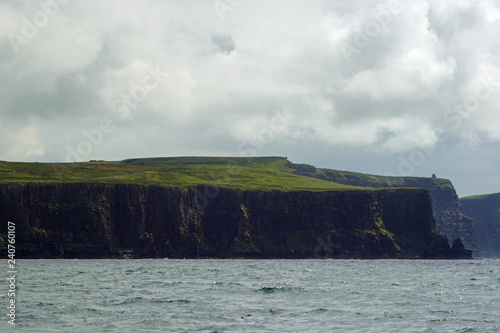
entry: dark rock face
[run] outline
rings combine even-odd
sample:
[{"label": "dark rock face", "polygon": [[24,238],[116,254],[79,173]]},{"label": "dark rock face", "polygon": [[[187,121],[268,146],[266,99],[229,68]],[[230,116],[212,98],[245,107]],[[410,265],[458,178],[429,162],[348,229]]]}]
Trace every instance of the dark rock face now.
[{"label": "dark rock face", "polygon": [[473,218],[475,231],[478,239],[479,255],[481,257],[491,257],[500,258],[500,193],[474,197],[462,198],[460,200],[460,208],[464,213]]},{"label": "dark rock face", "polygon": [[453,243],[451,250],[451,254],[453,258],[458,259],[466,259],[471,257],[472,255],[472,251],[465,249],[465,247],[459,238],[457,238]]},{"label": "dark rock face", "polygon": [[437,229],[450,240],[461,239],[466,248],[470,249],[476,254],[478,250],[476,234],[474,228],[473,220],[460,212],[459,207],[457,194],[451,182],[445,179],[410,177],[396,177],[380,176],[324,169],[318,169],[322,172],[307,170],[301,167],[295,169],[297,174],[335,182],[342,184],[356,186],[382,188],[395,187],[409,187],[420,188],[428,190],[432,199],[433,213]]},{"label": "dark rock face", "polygon": [[[436,223],[436,228],[440,231],[450,240],[460,239],[466,248],[477,254],[478,252],[477,237],[475,232],[473,219],[461,213],[459,209],[458,197],[454,188],[450,183],[451,187],[443,189],[429,186],[429,190],[433,204],[434,216]],[[420,188],[425,188],[425,185]]]},{"label": "dark rock face", "polygon": [[[0,217],[2,221],[16,222],[18,257],[57,257],[80,258],[129,257],[207,257],[302,258],[449,258],[451,250],[446,240],[435,231],[429,192],[420,189],[314,192],[243,191],[218,189],[208,199],[198,194],[206,192],[204,188],[174,189],[160,187],[120,184],[34,184],[0,185]],[[5,236],[7,223],[2,223],[0,233]]]}]

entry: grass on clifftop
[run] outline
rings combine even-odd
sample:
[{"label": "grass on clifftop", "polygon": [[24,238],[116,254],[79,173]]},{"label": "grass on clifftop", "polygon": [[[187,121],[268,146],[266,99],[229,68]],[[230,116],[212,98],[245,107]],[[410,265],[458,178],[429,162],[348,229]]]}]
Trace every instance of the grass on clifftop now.
[{"label": "grass on clifftop", "polygon": [[324,179],[348,179],[352,182],[362,182],[370,186],[378,187],[382,186],[387,187],[415,187],[415,184],[425,182],[443,190],[448,189],[454,190],[451,180],[440,178],[412,177],[404,176],[390,176],[374,175],[347,171],[343,171],[328,169],[317,169],[316,173]]},{"label": "grass on clifftop", "polygon": [[480,200],[489,198],[495,196],[500,196],[500,193],[491,193],[491,194],[473,195],[464,197],[460,197],[459,200],[461,201],[476,200]]},{"label": "grass on clifftop", "polygon": [[257,157],[253,158],[239,157],[167,157],[163,158],[145,158],[127,159],[120,162],[121,164],[132,165],[164,165],[162,166],[169,165],[215,165],[232,167],[230,166],[240,166],[265,169],[281,172],[291,173],[291,167],[292,163],[285,157]]},{"label": "grass on clifftop", "polygon": [[290,162],[285,158],[275,157],[250,159],[226,158],[211,158],[189,157],[190,158],[141,159],[127,160],[119,162],[52,163],[32,163],[0,162],[0,184],[19,183],[105,183],[115,184],[120,183],[186,188],[191,186],[208,184],[224,188],[250,190],[313,191],[372,190],[371,188],[349,186],[293,174],[289,167]]}]

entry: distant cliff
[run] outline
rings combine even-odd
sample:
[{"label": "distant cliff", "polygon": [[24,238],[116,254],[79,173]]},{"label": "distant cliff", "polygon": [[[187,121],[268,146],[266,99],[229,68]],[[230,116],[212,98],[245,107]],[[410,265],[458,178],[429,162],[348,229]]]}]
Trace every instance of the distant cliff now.
[{"label": "distant cliff", "polygon": [[415,177],[398,177],[371,175],[345,171],[341,171],[326,169],[317,169],[313,166],[301,164],[291,166],[296,170],[296,174],[317,178],[347,185],[381,188],[396,187],[407,187],[420,188],[428,190],[432,199],[433,209],[433,215],[436,222],[437,229],[447,237],[451,243],[457,238],[461,239],[465,247],[477,253],[478,249],[477,240],[473,224],[473,220],[460,212],[459,207],[457,194],[451,182],[447,179]]},{"label": "distant cliff", "polygon": [[493,257],[500,258],[500,193],[494,193],[496,194],[483,195],[459,198],[460,210],[473,218],[475,230],[478,239],[479,253],[479,257]]},{"label": "distant cliff", "polygon": [[17,257],[95,258],[116,257],[148,257],[197,258],[201,257],[310,258],[446,258],[471,256],[457,243],[452,251],[444,238],[435,231],[429,192],[419,189],[390,189],[351,191],[274,191],[218,189],[217,194],[203,200],[198,194],[204,191],[204,187],[174,188],[128,184],[55,183],[51,184],[0,184],[0,235],[5,238],[7,221],[16,223]]}]

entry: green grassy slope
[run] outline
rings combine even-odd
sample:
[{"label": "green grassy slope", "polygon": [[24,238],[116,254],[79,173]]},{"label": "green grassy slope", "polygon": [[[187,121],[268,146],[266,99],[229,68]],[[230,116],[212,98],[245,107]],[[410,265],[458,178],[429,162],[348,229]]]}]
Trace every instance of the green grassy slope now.
[{"label": "green grassy slope", "polygon": [[275,171],[292,173],[291,165],[293,164],[284,157],[257,157],[253,158],[237,157],[166,157],[164,158],[140,158],[123,160],[119,163],[130,165],[203,165],[238,166],[242,166],[256,168],[263,168]]},{"label": "green grassy slope", "polygon": [[327,169],[317,169],[316,175],[323,179],[332,179],[343,180],[343,182],[366,184],[366,186],[383,187],[407,187],[412,186],[423,181],[428,182],[440,189],[453,189],[453,186],[450,180],[439,178],[415,177],[410,177],[386,176],[366,174],[347,171],[342,171]]},{"label": "green grassy slope", "polygon": [[474,195],[470,196],[462,197],[459,198],[460,204],[465,204],[469,201],[481,200],[490,198],[496,196],[500,195],[500,193],[491,193],[493,194]]},{"label": "green grassy slope", "polygon": [[[312,166],[303,164],[295,164],[291,162],[285,157],[272,156],[270,157],[177,157],[153,158],[140,158],[121,161],[121,163],[129,165],[216,165],[229,167],[229,169],[236,166],[264,169],[279,172],[289,173],[331,181],[339,183],[367,187],[418,187],[417,184],[424,182],[439,189],[454,189],[449,179],[418,177],[407,177],[385,176],[366,174],[355,172],[316,168]],[[308,172],[299,172],[304,168]]]},{"label": "green grassy slope", "polygon": [[295,175],[290,167],[291,163],[286,158],[276,157],[252,158],[234,158],[182,157],[180,158],[165,158],[135,159],[113,162],[57,163],[32,163],[0,162],[0,184],[15,183],[57,183],[61,182],[76,183],[88,182],[93,183],[125,183],[185,188],[191,186],[208,184],[231,189],[297,191],[302,190],[313,191],[366,190],[370,189],[339,184],[303,176]]},{"label": "green grassy slope", "polygon": [[[28,163],[0,162],[0,183],[18,182],[22,183],[33,182],[90,182],[113,183],[132,183],[173,187],[183,187],[208,184],[229,188],[280,190],[288,191],[295,190],[332,190],[392,187],[417,187],[423,181],[436,188],[452,188],[450,180],[437,178],[395,177],[374,175],[328,169],[317,169],[312,166],[294,164],[285,157],[166,157],[162,158],[140,158],[109,162],[104,161],[79,163]],[[308,172],[300,172],[302,166]]]},{"label": "green grassy slope", "polygon": [[437,178],[399,177],[383,176],[328,169],[317,169],[312,166],[294,164],[285,157],[192,157],[137,158],[111,162],[104,161],[79,163],[26,163],[0,162],[0,183],[19,182],[92,182],[115,183],[132,183],[173,187],[184,187],[195,185],[211,184],[222,187],[248,189],[315,190],[336,190],[366,187],[374,188],[393,187],[419,187],[423,181],[431,186],[439,189],[454,188],[449,180]]}]

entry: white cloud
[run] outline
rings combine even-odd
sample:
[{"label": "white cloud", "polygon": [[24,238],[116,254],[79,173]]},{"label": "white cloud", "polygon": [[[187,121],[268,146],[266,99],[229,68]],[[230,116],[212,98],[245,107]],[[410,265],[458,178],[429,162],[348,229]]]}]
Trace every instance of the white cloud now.
[{"label": "white cloud", "polygon": [[[18,160],[64,160],[67,145],[74,147],[83,139],[82,130],[95,128],[104,117],[109,117],[117,128],[93,151],[101,158],[117,158],[174,153],[237,154],[238,143],[255,138],[268,125],[276,110],[289,110],[295,117],[259,154],[278,146],[301,153],[301,147],[349,147],[387,153],[399,153],[413,149],[423,142],[428,146],[437,145],[437,133],[441,127],[454,136],[464,134],[473,144],[500,141],[498,88],[467,117],[452,113],[461,120],[459,124],[445,121],[443,106],[455,101],[462,102],[475,91],[478,82],[490,76],[500,82],[500,43],[496,37],[500,25],[498,4],[494,1],[402,1],[381,30],[347,60],[341,46],[343,42],[355,45],[356,35],[377,21],[375,13],[388,8],[390,1],[245,1],[226,12],[221,20],[211,1],[133,0],[73,1],[59,7],[59,11],[16,53],[8,38],[10,32],[22,33],[23,17],[30,19],[40,10],[40,3],[31,1],[0,3],[0,126],[10,130],[2,135],[8,143],[20,133],[26,138],[22,143],[24,150],[10,149],[4,143],[1,157]],[[116,101],[142,83],[149,69],[158,67],[169,75],[122,119],[116,111]]]},{"label": "white cloud", "polygon": [[2,147],[3,152],[0,156],[0,159],[18,161],[31,160],[39,158],[43,156],[45,152],[45,146],[40,142],[39,129],[35,126],[27,126],[14,130],[16,131],[9,131],[9,135],[4,137]]}]

